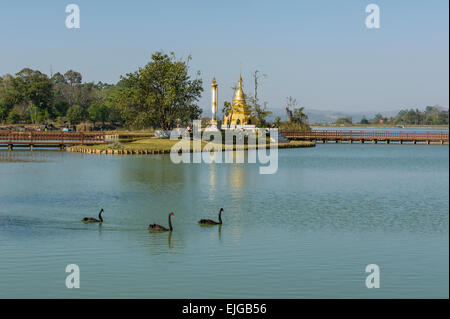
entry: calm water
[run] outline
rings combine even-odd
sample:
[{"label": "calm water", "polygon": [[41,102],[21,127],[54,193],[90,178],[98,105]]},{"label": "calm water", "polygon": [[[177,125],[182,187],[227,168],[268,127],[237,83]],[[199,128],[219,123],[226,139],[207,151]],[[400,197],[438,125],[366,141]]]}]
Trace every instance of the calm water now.
[{"label": "calm water", "polygon": [[[168,156],[105,156],[49,151],[0,151],[0,297],[51,297],[220,298],[282,298],[312,298],[449,297],[449,146],[405,145],[328,145],[305,149],[279,150],[279,171],[274,175],[259,175],[256,164],[172,164]],[[81,289],[65,288],[65,266],[72,263],[78,264],[81,271]],[[381,289],[365,288],[365,266],[374,263],[381,268]],[[152,234],[145,229],[151,222],[166,225],[169,211],[175,212],[173,233]],[[202,218],[216,218],[219,207],[225,208],[223,227],[200,227],[195,222]],[[105,209],[103,226],[80,223],[82,217],[95,216],[101,207]]]}]

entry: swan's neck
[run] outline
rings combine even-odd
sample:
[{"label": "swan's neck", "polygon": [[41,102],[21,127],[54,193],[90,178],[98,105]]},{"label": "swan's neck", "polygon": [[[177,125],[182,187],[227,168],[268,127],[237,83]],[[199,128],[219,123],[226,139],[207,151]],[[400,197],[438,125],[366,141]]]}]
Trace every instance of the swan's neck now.
[{"label": "swan's neck", "polygon": [[100,211],[98,216],[100,221],[103,222],[102,216],[101,216],[103,212],[103,210]]},{"label": "swan's neck", "polygon": [[219,223],[222,224],[221,213],[222,215],[222,210],[220,210],[219,215],[218,219],[219,217]]},{"label": "swan's neck", "polygon": [[171,220],[171,216],[170,214],[168,220],[169,226],[169,230],[172,231],[173,230]]}]

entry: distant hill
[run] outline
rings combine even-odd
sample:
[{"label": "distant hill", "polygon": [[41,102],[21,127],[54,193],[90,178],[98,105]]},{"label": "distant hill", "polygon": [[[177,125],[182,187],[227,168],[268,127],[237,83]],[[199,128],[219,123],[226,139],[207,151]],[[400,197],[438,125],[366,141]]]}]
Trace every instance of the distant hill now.
[{"label": "distant hill", "polygon": [[[355,112],[326,111],[311,109],[305,109],[305,112],[308,116],[308,122],[311,123],[323,124],[330,123],[334,123],[338,118],[343,117],[351,117],[354,122],[359,122],[364,116],[368,119],[373,118],[379,111]],[[272,110],[273,114],[267,117],[268,121],[273,121],[276,116],[280,117],[282,121],[287,120],[287,116],[285,110]],[[399,110],[394,111],[380,112],[384,116],[390,117],[398,114]]]},{"label": "distant hill", "polygon": [[[305,111],[308,116],[308,123],[322,124],[333,123],[339,118],[344,117],[351,117],[354,123],[360,122],[364,115],[368,119],[374,118],[377,113],[381,113],[384,117],[392,117],[396,116],[401,109],[389,111],[372,111],[356,112],[334,111],[327,111],[311,109],[305,109]],[[270,122],[274,121],[275,117],[279,116],[282,121],[286,121],[287,117],[286,113],[284,109],[269,109],[274,113],[266,118]],[[211,115],[209,107],[207,110],[203,110],[202,117],[210,117]],[[439,109],[444,110],[449,110],[445,107],[439,107]],[[407,110],[407,107],[403,108]]]}]

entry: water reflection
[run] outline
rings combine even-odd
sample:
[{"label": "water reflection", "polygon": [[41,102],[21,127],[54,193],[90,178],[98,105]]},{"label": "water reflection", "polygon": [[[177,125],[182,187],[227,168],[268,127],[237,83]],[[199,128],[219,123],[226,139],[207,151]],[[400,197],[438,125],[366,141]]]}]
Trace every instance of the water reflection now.
[{"label": "water reflection", "polygon": [[168,235],[168,246],[171,250],[173,248],[172,237],[172,231],[170,231]]}]

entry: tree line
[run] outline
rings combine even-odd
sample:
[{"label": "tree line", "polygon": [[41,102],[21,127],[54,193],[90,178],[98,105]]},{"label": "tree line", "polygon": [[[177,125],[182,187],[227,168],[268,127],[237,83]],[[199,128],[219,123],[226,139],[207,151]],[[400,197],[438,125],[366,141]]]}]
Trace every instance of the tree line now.
[{"label": "tree line", "polygon": [[203,90],[199,71],[194,79],[189,74],[189,65],[190,57],[184,60],[176,58],[174,54],[166,54],[162,52],[157,52],[152,55],[151,60],[148,64],[134,72],[121,76],[120,81],[115,84],[84,82],[81,74],[73,70],[69,70],[63,74],[58,72],[49,76],[37,70],[26,68],[13,75],[8,74],[0,77],[0,122],[14,124],[21,123],[28,124],[67,123],[73,125],[86,121],[90,121],[95,125],[102,122],[103,127],[107,122],[116,125],[136,129],[155,127],[170,129],[178,125],[185,124],[200,117],[202,110],[197,104]]},{"label": "tree line", "polygon": [[[100,123],[104,128],[106,124],[134,129],[157,128],[168,130],[181,125],[187,125],[201,116],[202,110],[198,105],[203,89],[199,71],[191,77],[189,65],[190,56],[186,59],[177,59],[173,53],[155,52],[148,63],[134,72],[121,76],[119,81],[115,84],[84,82],[81,74],[73,69],[63,73],[58,72],[49,76],[37,70],[25,68],[14,75],[6,74],[0,78],[0,124],[44,124],[75,125],[90,120],[94,127]],[[265,119],[272,113],[268,108],[268,102],[261,103],[258,97],[258,91],[260,72],[256,70],[253,74],[254,80],[254,95],[245,96],[254,122],[259,127],[278,127],[282,129],[309,129],[303,107],[299,107],[296,100],[291,97],[287,98],[286,107],[288,121],[282,122],[278,116],[272,124]],[[230,102],[224,102],[223,113],[227,116],[232,109]]]},{"label": "tree line", "polygon": [[[360,124],[383,124],[406,125],[449,125],[449,111],[442,109],[437,106],[426,106],[425,110],[421,111],[418,109],[405,109],[400,111],[396,116],[387,118],[389,117],[384,116],[380,113],[376,114],[373,119],[368,120],[365,116],[361,119]],[[351,125],[351,119],[347,119]],[[342,123],[344,119],[341,119]],[[341,124],[347,124],[346,122]],[[335,123],[339,124],[338,121]]]}]

